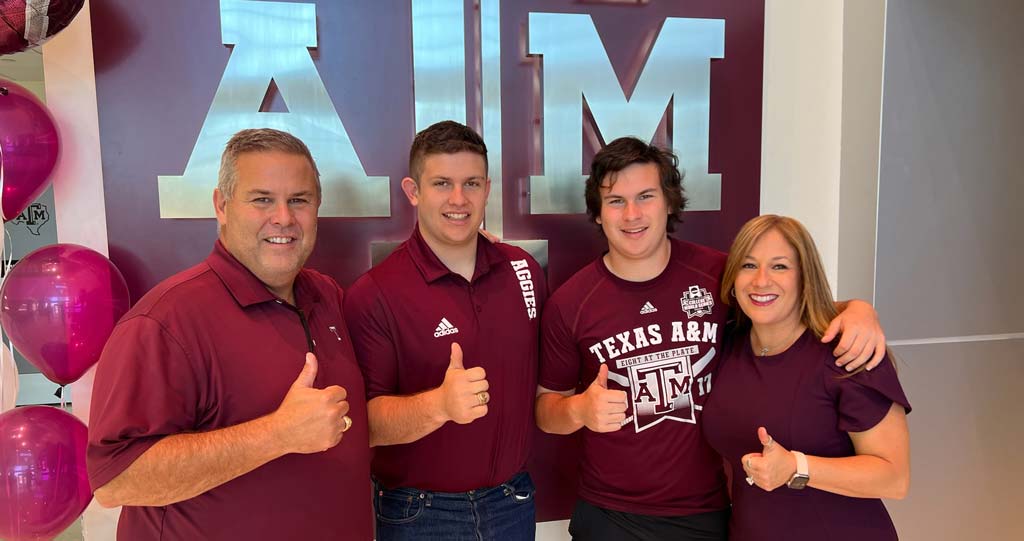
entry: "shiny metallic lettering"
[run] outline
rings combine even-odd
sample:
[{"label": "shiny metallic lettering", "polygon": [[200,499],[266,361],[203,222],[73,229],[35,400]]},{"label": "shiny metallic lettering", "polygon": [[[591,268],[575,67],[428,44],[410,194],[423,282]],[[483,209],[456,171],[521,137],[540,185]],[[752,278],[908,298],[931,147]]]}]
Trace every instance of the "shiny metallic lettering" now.
[{"label": "shiny metallic lettering", "polygon": [[420,131],[439,121],[452,120],[466,124],[466,102],[464,4],[463,0],[412,0],[413,75],[415,91],[415,131]]},{"label": "shiny metallic lettering", "polygon": [[482,135],[488,145],[491,187],[484,225],[491,232],[501,238],[504,234],[503,190],[502,175],[503,169],[501,107],[500,0],[480,0],[480,39],[482,114]]},{"label": "shiny metallic lettering", "polygon": [[[317,46],[315,4],[234,0],[221,0],[222,43],[234,46],[223,76],[182,176],[159,176],[159,195],[161,218],[213,218],[211,194],[216,184],[220,153],[232,134],[243,128],[270,127],[288,131],[305,141],[317,162],[321,175],[323,194],[320,217],[357,217],[390,216],[389,177],[367,175],[354,149],[350,138],[325,88],[308,50]],[[289,112],[259,112],[271,80],[275,81]]]},{"label": "shiny metallic lettering", "polygon": [[671,102],[673,150],[679,157],[691,210],[719,210],[721,200],[721,177],[708,171],[710,83],[710,58],[724,58],[724,20],[710,19],[667,18],[652,48],[631,96],[626,97],[618,81],[590,16],[581,14],[529,13],[529,55],[543,55],[543,175],[530,178],[531,210],[533,214],[579,213],[585,210],[583,195],[582,130],[584,96],[605,142],[628,135],[651,139]]}]

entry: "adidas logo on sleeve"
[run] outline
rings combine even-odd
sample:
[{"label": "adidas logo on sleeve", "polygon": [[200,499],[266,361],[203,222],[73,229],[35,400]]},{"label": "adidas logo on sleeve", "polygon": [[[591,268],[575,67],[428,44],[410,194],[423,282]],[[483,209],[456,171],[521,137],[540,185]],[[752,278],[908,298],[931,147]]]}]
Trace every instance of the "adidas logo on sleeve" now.
[{"label": "adidas logo on sleeve", "polygon": [[653,313],[658,311],[648,300],[643,306],[640,311],[641,315]]},{"label": "adidas logo on sleeve", "polygon": [[455,334],[459,332],[458,328],[456,327],[445,318],[442,319],[436,328],[434,333],[434,337],[437,338],[448,335]]}]

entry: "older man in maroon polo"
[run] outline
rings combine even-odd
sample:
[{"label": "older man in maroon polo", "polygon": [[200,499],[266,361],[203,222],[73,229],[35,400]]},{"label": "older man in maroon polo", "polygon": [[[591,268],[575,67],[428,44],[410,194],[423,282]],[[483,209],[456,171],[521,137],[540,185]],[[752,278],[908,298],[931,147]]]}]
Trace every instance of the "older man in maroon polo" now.
[{"label": "older man in maroon polo", "polygon": [[460,124],[446,120],[421,131],[415,138],[410,153],[410,176],[402,181],[403,191],[416,210],[418,223],[410,238],[349,288],[344,307],[366,382],[371,445],[376,447],[373,465],[378,540],[457,539],[533,540],[535,528],[532,482],[523,470],[533,428],[532,406],[536,382],[539,311],[545,295],[542,271],[536,261],[520,248],[487,241],[479,232],[490,185],[484,141],[474,131]]},{"label": "older man in maroon polo", "polygon": [[140,300],[117,325],[100,359],[93,393],[87,467],[97,500],[104,506],[124,505],[118,528],[119,540],[190,540],[372,539],[372,518],[369,497],[369,453],[363,384],[342,315],[342,291],[332,279],[302,267],[314,247],[320,192],[319,174],[306,146],[295,137],[274,129],[240,131],[229,141],[223,155],[219,183],[213,197],[220,237],[205,261],[162,282]]}]

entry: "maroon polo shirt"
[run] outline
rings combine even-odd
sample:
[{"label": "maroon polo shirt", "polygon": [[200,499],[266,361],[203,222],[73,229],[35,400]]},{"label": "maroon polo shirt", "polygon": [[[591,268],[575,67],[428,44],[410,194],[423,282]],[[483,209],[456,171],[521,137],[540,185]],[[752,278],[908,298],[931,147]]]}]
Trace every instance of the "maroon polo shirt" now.
[{"label": "maroon polo shirt", "polygon": [[309,342],[320,361],[314,387],[340,385],[347,389],[353,425],[339,445],[323,453],[286,455],[191,499],[162,507],[123,507],[118,528],[119,540],[372,539],[368,436],[363,384],[342,314],[343,292],[333,280],[312,270],[302,270],[294,283],[298,310],[279,300],[218,242],[207,260],[162,282],[141,299],[116,326],[99,361],[92,397],[87,458],[91,486],[104,486],[165,435],[210,431],[244,422],[274,412],[303,367]]},{"label": "maroon polo shirt", "polygon": [[475,271],[470,282],[449,270],[428,247],[416,227],[412,236],[388,257],[357,280],[346,293],[345,310],[357,356],[365,378],[367,399],[385,395],[409,395],[440,386],[450,361],[450,344],[457,341],[463,350],[465,367],[481,366],[486,370],[490,396],[487,415],[463,426],[450,422],[414,443],[376,447],[371,471],[386,487],[413,487],[430,491],[459,492],[499,485],[524,468],[532,436],[540,308],[547,294],[542,269],[524,250],[507,244],[494,244],[479,236]]},{"label": "maroon polo shirt", "polygon": [[583,428],[579,496],[591,504],[611,510],[648,515],[680,516],[725,509],[728,505],[721,459],[706,443],[700,432],[702,409],[713,385],[728,308],[716,299],[725,258],[723,253],[672,238],[669,264],[661,274],[648,282],[628,282],[609,272],[601,257],[582,269],[553,294],[545,309],[542,328],[542,356],[539,384],[554,391],[583,390],[593,382],[602,364],[609,366],[609,389],[627,391],[627,423],[617,432],[597,433]]},{"label": "maroon polo shirt", "polygon": [[729,337],[713,398],[709,401],[703,429],[709,442],[733,467],[732,493],[734,505],[730,525],[730,539],[745,541],[784,539],[798,541],[829,539],[838,541],[877,540],[897,540],[897,533],[881,499],[848,497],[808,487],[802,490],[792,490],[784,486],[769,492],[743,482],[742,455],[763,450],[757,435],[758,426],[764,426],[772,437],[787,449],[822,457],[842,457],[856,455],[849,433],[865,431],[875,426],[885,417],[893,403],[902,405],[909,414],[910,405],[898,380],[894,364],[887,359],[872,371],[862,371],[852,376],[835,364],[832,352],[836,344],[822,344],[809,330],[783,354],[755,358],[748,331]]}]

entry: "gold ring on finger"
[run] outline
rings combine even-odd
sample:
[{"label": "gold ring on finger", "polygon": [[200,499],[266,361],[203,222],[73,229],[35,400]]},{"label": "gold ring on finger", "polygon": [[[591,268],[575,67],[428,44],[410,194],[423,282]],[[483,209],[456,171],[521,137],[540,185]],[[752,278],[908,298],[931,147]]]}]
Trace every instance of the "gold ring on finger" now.
[{"label": "gold ring on finger", "polygon": [[486,391],[482,391],[477,393],[476,394],[480,405],[486,405],[489,401],[489,393]]},{"label": "gold ring on finger", "polygon": [[350,417],[346,415],[344,415],[342,421],[343,419],[344,425],[343,432],[345,432],[350,429],[353,423]]}]

